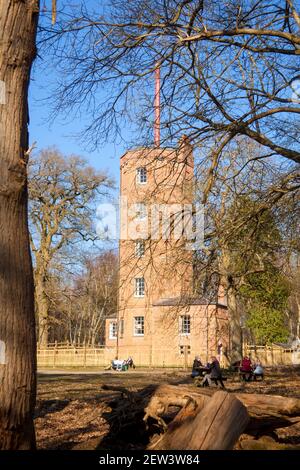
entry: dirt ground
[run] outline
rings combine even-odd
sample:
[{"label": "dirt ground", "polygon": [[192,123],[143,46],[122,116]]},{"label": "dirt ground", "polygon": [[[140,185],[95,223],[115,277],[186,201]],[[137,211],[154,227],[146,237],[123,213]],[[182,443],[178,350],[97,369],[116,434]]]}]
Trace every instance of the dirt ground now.
[{"label": "dirt ground", "polygon": [[[105,372],[65,371],[51,371],[38,374],[38,394],[35,418],[38,449],[111,449],[115,448],[140,449],[147,445],[147,436],[143,429],[142,415],[138,418],[138,422],[123,436],[115,438],[112,431],[113,427],[112,413],[115,399],[121,396],[120,391],[114,390],[114,387],[124,387],[134,393],[150,385],[163,383],[174,384],[193,384],[189,371],[169,370],[136,370],[124,372],[109,371]],[[229,374],[226,383],[226,390],[233,392],[272,394],[300,398],[300,368],[278,368],[266,371],[266,376],[264,382],[241,383],[235,374]]]}]

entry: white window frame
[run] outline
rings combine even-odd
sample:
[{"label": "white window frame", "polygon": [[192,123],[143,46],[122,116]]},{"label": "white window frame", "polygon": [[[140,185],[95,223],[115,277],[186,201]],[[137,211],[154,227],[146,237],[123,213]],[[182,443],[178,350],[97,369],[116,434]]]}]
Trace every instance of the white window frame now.
[{"label": "white window frame", "polygon": [[135,283],[134,290],[134,296],[138,298],[143,298],[145,295],[145,282],[144,277],[139,277],[141,278],[135,278],[134,283]]},{"label": "white window frame", "polygon": [[147,168],[145,167],[138,167],[136,171],[136,180],[138,184],[147,184]]},{"label": "white window frame", "polygon": [[135,257],[140,258],[145,256],[145,241],[143,240],[136,240],[135,243]]},{"label": "white window frame", "polygon": [[[191,332],[191,316],[189,315],[181,315],[179,318],[179,333],[180,335],[189,336]],[[190,331],[185,331],[188,330]]]},{"label": "white window frame", "polygon": [[109,322],[109,339],[112,340],[116,340],[117,338],[117,321],[114,320]]},{"label": "white window frame", "polygon": [[[136,336],[144,336],[145,326],[144,316],[137,316],[133,318],[133,335]],[[143,333],[139,333],[138,330],[139,330],[138,326],[141,325],[142,325],[142,329]]]}]

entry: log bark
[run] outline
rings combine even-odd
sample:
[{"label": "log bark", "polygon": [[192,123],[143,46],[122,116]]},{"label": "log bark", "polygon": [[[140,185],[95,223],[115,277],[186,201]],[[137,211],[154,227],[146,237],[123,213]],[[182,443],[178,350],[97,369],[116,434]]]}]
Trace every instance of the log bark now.
[{"label": "log bark", "polygon": [[280,428],[275,429],[274,433],[275,433],[279,441],[284,442],[292,442],[299,443],[300,441],[300,418],[299,421],[295,423],[291,423],[291,425]]},{"label": "log bark", "polygon": [[[194,390],[189,387],[167,385],[169,384],[162,384],[153,393],[144,410],[145,412],[144,420],[147,426],[149,417],[155,420],[165,429],[167,429],[167,425],[162,418],[162,415],[167,414],[169,406],[176,406],[184,408],[191,402],[194,408],[198,411],[206,404],[210,397],[207,395],[198,393],[197,389]],[[145,400],[149,400],[147,396]]]},{"label": "log bark", "polygon": [[6,0],[0,2],[0,79],[6,88],[0,104],[0,339],[1,343],[0,376],[0,449],[32,449],[35,445],[33,414],[35,399],[36,342],[35,331],[34,299],[33,278],[27,217],[27,207],[28,113],[27,99],[31,66],[36,54],[35,40],[39,8],[39,0]]},{"label": "log bark", "polygon": [[235,395],[247,408],[249,413],[254,414],[261,413],[270,414],[274,413],[288,416],[295,415],[300,413],[300,399],[273,395],[253,394],[239,393]]},{"label": "log bark", "polygon": [[[181,419],[177,419],[170,428],[159,441],[150,448],[153,450],[225,450],[232,449],[235,443],[248,424],[249,420],[249,416],[245,407],[235,396],[226,392],[219,391],[208,401],[202,409],[199,409],[195,417],[193,411],[181,413]],[[182,417],[186,414],[185,418]]]},{"label": "log bark", "polygon": [[[176,416],[168,426],[168,434],[169,436],[173,435],[177,428],[185,422],[187,423],[193,420],[198,413],[205,405],[209,401],[210,397],[203,396],[204,399],[202,405],[200,402],[199,406],[195,406],[195,403],[191,401],[186,404],[186,406],[181,409]],[[152,442],[149,444],[148,449],[151,450],[158,449],[160,445],[164,446],[165,438],[165,434],[162,434]],[[169,442],[170,437],[166,438]]]},{"label": "log bark", "polygon": [[[184,417],[185,407],[191,402],[196,410],[195,403],[198,407],[193,416],[200,411],[217,391],[212,388],[196,388],[192,386],[163,384],[158,387],[150,391],[145,395],[144,399],[147,404],[144,410],[145,412],[144,420],[147,424],[149,418],[154,419],[164,430],[168,429],[162,415],[167,415],[168,407],[176,405],[182,407],[182,411],[177,415],[179,420],[181,419],[181,412]],[[247,409],[250,416],[254,418],[251,422],[252,429],[259,427],[264,420],[266,426],[268,423],[273,427],[278,423],[285,423],[289,416],[300,414],[300,400],[295,398],[267,395],[241,393],[243,394],[235,394],[236,398],[240,400]],[[151,399],[148,398],[151,393]]]}]

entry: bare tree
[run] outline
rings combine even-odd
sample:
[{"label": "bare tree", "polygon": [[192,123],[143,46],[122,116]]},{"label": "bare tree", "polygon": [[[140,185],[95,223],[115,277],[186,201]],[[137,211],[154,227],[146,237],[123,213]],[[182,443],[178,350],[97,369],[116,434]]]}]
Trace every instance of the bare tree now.
[{"label": "bare tree", "polygon": [[57,342],[63,343],[68,342],[75,346],[85,345],[91,347],[104,344],[105,320],[108,316],[116,315],[118,290],[118,258],[114,251],[104,251],[99,254],[99,249],[94,252],[82,253],[81,259],[77,263],[76,272],[72,271],[63,263],[60,271],[56,270],[48,274],[47,293],[49,301],[49,321],[51,328],[49,328],[49,343]]},{"label": "bare tree", "polygon": [[[272,265],[284,273],[290,249],[296,249],[292,245],[295,239],[286,237],[286,227],[291,221],[290,213],[300,209],[298,204],[300,185],[300,175],[298,171],[271,166],[256,159],[260,153],[246,141],[238,142],[227,159],[227,164],[221,165],[213,188],[208,196],[205,208],[206,215],[205,248],[196,254],[195,262],[196,282],[195,286],[198,291],[219,283],[223,286],[227,295],[231,335],[231,355],[233,360],[241,355],[242,339],[242,328],[245,324],[245,313],[240,293],[241,287],[246,285],[251,276],[267,272]],[[198,174],[199,198],[202,199],[202,190],[206,184],[205,177]],[[250,158],[252,154],[253,162],[249,164]],[[291,203],[294,197],[296,202]]]},{"label": "bare tree", "polygon": [[27,104],[29,79],[32,63],[36,55],[35,43],[39,9],[39,0],[8,0],[0,2],[0,78],[6,90],[0,100],[0,156],[1,160],[0,183],[0,235],[1,239],[0,274],[0,383],[0,449],[31,449],[35,447],[35,438],[33,422],[36,382],[35,374],[36,366],[36,350],[33,281],[27,218],[27,165],[29,153],[28,148],[28,109]]},{"label": "bare tree", "polygon": [[104,344],[105,328],[105,319],[111,315],[116,315],[117,307],[118,285],[118,258],[112,251],[108,251],[94,258],[86,257],[84,261],[84,271],[82,275],[75,280],[75,286],[73,289],[75,296],[73,297],[72,316],[70,320],[72,331],[70,331],[70,337],[75,344],[85,344],[93,348],[97,344]]},{"label": "bare tree", "polygon": [[51,264],[58,253],[67,246],[83,240],[88,241],[96,240],[97,236],[93,223],[93,216],[96,212],[95,203],[97,195],[105,195],[112,181],[104,174],[96,172],[84,159],[75,156],[65,157],[56,149],[47,149],[31,160],[29,177],[30,219],[32,227],[31,236],[31,245],[35,263],[35,279],[37,311],[39,320],[39,345],[47,346],[48,340],[49,316],[49,298],[47,292],[47,281],[50,274]]},{"label": "bare tree", "polygon": [[[120,0],[106,5],[104,12],[94,11],[83,4],[81,11],[74,9],[61,16],[61,21],[52,31],[45,31],[40,41],[52,44],[58,67],[63,74],[63,86],[58,89],[58,106],[55,111],[84,110],[90,117],[90,123],[85,130],[85,138],[96,145],[102,140],[113,139],[122,132],[123,124],[129,120],[138,127],[140,142],[153,146],[153,74],[159,66],[162,78],[161,102],[162,145],[174,143],[183,132],[188,134],[194,146],[196,155],[202,163],[204,183],[201,189],[201,200],[207,203],[215,184],[220,184],[219,176],[234,154],[231,150],[239,139],[260,149],[244,162],[245,167],[256,161],[270,161],[276,170],[276,157],[287,164],[287,177],[268,191],[264,186],[264,199],[259,206],[259,214],[276,204],[294,186],[288,174],[300,160],[299,145],[299,15],[295,1],[275,0],[271,5],[266,1],[226,1],[170,0],[130,1]],[[256,217],[256,209],[241,222],[235,219],[233,226],[249,222],[248,216]],[[227,265],[232,263],[232,247],[228,246]],[[225,245],[223,245],[223,260],[225,264]]]},{"label": "bare tree", "polygon": [[61,21],[50,33],[46,31],[42,39],[52,41],[58,67],[63,73],[63,85],[58,94],[59,111],[82,108],[89,113],[91,121],[85,130],[88,139],[96,144],[102,139],[115,138],[115,134],[120,132],[125,121],[129,119],[137,125],[144,139],[152,142],[153,72],[159,66],[161,70],[162,82],[161,98],[163,138],[167,143],[177,138],[183,131],[188,133],[193,142],[202,148],[202,152],[211,162],[211,174],[216,170],[223,152],[236,136],[245,136],[262,146],[262,157],[277,155],[299,163],[299,46],[299,14],[297,3],[292,0],[276,0],[271,4],[266,1],[236,1],[162,0],[133,1],[118,0],[106,5],[105,11],[97,12],[83,4],[80,12],[75,9],[61,13]]}]

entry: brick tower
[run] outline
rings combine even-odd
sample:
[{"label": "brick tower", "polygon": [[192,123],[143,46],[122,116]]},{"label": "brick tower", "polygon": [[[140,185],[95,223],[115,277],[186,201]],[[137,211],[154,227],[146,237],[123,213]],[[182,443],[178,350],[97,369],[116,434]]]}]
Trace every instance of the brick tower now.
[{"label": "brick tower", "polygon": [[190,363],[193,354],[213,352],[222,335],[221,331],[228,315],[226,306],[218,303],[212,304],[193,298],[192,286],[193,282],[193,252],[188,248],[187,227],[191,228],[194,178],[193,150],[187,138],[183,136],[177,148],[142,148],[126,152],[121,159],[120,193],[121,197],[120,220],[120,237],[119,252],[120,264],[118,310],[116,317],[107,320],[106,331],[106,346],[112,348],[117,356],[124,358],[132,356],[137,363],[143,365],[170,365]]}]

